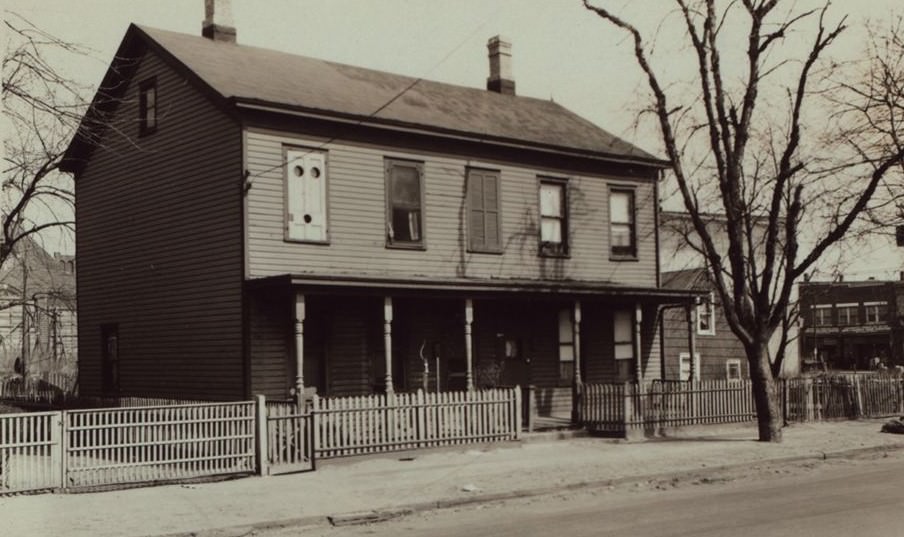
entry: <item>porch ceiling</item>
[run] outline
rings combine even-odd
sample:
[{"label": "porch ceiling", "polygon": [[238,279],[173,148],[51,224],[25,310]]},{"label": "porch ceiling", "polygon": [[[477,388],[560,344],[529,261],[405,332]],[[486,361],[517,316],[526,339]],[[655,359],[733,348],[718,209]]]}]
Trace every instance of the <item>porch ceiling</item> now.
[{"label": "porch ceiling", "polygon": [[272,288],[276,287],[299,288],[310,294],[345,294],[354,295],[369,294],[376,295],[391,294],[396,296],[415,295],[423,297],[428,295],[452,297],[465,294],[470,298],[512,298],[516,294],[521,298],[574,298],[578,297],[615,298],[652,304],[688,304],[709,293],[694,290],[628,286],[607,282],[562,281],[462,279],[450,280],[428,279],[399,279],[345,276],[301,275],[286,274],[245,281],[249,288]]}]

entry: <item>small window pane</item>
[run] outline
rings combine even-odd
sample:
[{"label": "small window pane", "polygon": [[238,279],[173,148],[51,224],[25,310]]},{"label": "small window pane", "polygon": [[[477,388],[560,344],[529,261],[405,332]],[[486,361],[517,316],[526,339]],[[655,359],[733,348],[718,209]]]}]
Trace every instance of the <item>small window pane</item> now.
[{"label": "small window pane", "polygon": [[615,345],[615,359],[621,360],[624,359],[634,359],[634,353],[633,344],[627,343],[620,343]]},{"label": "small window pane", "polygon": [[414,167],[400,166],[393,167],[392,186],[392,200],[394,205],[420,206],[420,183],[418,171]]},{"label": "small window pane", "polygon": [[420,228],[420,211],[401,208],[394,208],[392,214],[393,240],[398,241],[417,241],[421,239]]},{"label": "small window pane", "polygon": [[546,219],[546,218],[541,221],[541,239],[543,242],[562,243],[562,223],[560,220],[552,219]]},{"label": "small window pane", "polygon": [[632,314],[628,311],[617,311],[614,315],[614,340],[617,342],[628,342],[632,341]]},{"label": "small window pane", "polygon": [[563,217],[562,193],[563,189],[562,185],[550,184],[541,184],[540,195],[540,204],[541,216]]},{"label": "small window pane", "polygon": [[621,247],[626,248],[631,248],[631,230],[630,226],[622,224],[612,224],[612,244],[613,248]]},{"label": "small window pane", "polygon": [[630,212],[631,202],[631,194],[627,192],[617,191],[610,192],[610,221],[613,223],[621,223],[630,224],[632,220]]}]

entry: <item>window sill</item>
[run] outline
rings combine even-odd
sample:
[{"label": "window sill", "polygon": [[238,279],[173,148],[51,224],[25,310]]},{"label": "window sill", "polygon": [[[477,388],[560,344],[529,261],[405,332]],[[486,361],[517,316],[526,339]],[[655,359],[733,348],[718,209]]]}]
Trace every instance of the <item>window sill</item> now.
[{"label": "window sill", "polygon": [[386,243],[386,249],[411,250],[418,251],[426,251],[427,248],[425,244],[416,244],[394,243]]},{"label": "window sill", "polygon": [[634,255],[618,255],[610,253],[609,260],[615,262],[635,262],[639,261],[638,256]]},{"label": "window sill", "polygon": [[503,249],[489,249],[471,248],[467,248],[467,253],[472,254],[482,254],[499,255],[503,255]]},{"label": "window sill", "polygon": [[715,336],[715,332],[713,331],[698,331],[695,333],[699,336]]},{"label": "window sill", "polygon": [[299,239],[295,239],[288,237],[284,237],[283,241],[287,243],[302,244],[308,244],[322,246],[330,246],[330,239],[322,240],[313,240]]}]

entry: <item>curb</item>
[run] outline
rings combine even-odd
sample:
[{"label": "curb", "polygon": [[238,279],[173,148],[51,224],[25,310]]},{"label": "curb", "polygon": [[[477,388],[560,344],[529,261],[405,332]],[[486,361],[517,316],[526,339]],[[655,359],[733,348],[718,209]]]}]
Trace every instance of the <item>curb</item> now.
[{"label": "curb", "polygon": [[884,446],[873,446],[830,452],[822,452],[744,462],[684,471],[628,476],[610,479],[576,482],[559,485],[493,493],[457,498],[435,500],[379,509],[327,515],[312,515],[304,517],[265,521],[255,523],[194,531],[171,533],[147,537],[245,537],[255,531],[288,528],[302,528],[328,525],[342,526],[380,522],[416,513],[507,500],[547,495],[566,491],[587,490],[627,484],[691,477],[748,467],[754,464],[785,464],[804,461],[842,459],[875,453],[904,451],[904,444],[892,444]]}]

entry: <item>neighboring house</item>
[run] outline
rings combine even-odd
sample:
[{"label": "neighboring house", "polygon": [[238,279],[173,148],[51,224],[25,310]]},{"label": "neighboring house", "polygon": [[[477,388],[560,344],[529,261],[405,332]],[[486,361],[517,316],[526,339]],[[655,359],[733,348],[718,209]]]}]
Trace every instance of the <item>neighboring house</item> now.
[{"label": "neighboring house", "polygon": [[[694,290],[704,293],[704,298],[689,316],[688,311],[671,308],[663,311],[663,377],[669,379],[690,379],[692,369],[696,380],[737,379],[749,379],[749,369],[743,345],[731,331],[703,258],[699,251],[698,240],[688,213],[661,211],[660,218],[661,277],[663,287],[679,290]],[[786,377],[796,375],[800,369],[796,343],[797,329],[795,324],[791,331],[783,362],[782,375]],[[714,215],[703,215],[718,250],[727,252],[727,241],[723,232],[724,218]],[[688,342],[690,325],[695,326],[696,361],[691,359]],[[770,356],[774,356],[779,348],[780,334],[777,330],[769,345]]]},{"label": "neighboring house", "polygon": [[801,332],[800,353],[808,369],[831,369],[862,370],[874,368],[873,358],[879,358],[885,366],[904,365],[904,281],[883,281],[875,280],[846,282],[842,280],[833,282],[804,282],[799,284],[800,294],[801,316],[804,322]]},{"label": "neighboring house", "polygon": [[75,257],[49,253],[33,238],[27,237],[18,241],[0,273],[0,375],[6,377],[16,374],[36,374],[46,372],[75,374],[77,365]]},{"label": "neighboring house", "polygon": [[131,25],[101,86],[114,90],[97,96],[82,128],[104,119],[132,137],[123,141],[113,129],[94,131],[96,146],[79,137],[68,149],[63,167],[76,175],[79,269],[80,388],[83,394],[134,394],[229,399],[259,394],[286,399],[303,389],[329,396],[416,390],[455,390],[506,385],[535,385],[539,413],[569,415],[573,384],[658,377],[661,372],[658,315],[661,305],[691,301],[690,293],[659,288],[656,230],[658,181],[663,162],[604,131],[552,101],[516,96],[510,68],[510,45],[496,38],[489,43],[491,74],[485,90],[422,80],[237,44],[234,29],[206,23],[203,38]]},{"label": "neighboring house", "polygon": [[740,380],[749,378],[749,370],[745,352],[741,343],[730,330],[717,295],[713,292],[708,270],[701,268],[662,273],[662,283],[665,288],[700,291],[705,293],[699,304],[691,313],[690,323],[694,326],[696,360],[691,359],[688,342],[688,312],[686,308],[670,308],[663,312],[663,354],[668,358],[664,360],[663,378],[689,380],[693,369],[693,380]]}]

